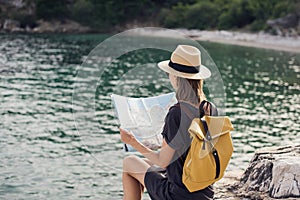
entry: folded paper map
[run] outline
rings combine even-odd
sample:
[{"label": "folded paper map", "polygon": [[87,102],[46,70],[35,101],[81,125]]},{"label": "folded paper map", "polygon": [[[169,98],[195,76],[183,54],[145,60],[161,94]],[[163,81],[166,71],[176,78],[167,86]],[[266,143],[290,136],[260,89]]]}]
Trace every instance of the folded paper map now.
[{"label": "folded paper map", "polygon": [[[122,96],[114,94],[111,95],[112,102],[116,112],[116,115],[119,121],[120,126],[124,129],[133,133],[135,137],[145,145],[151,149],[155,150],[161,147],[162,141],[162,137],[161,133],[163,128],[165,116],[167,115],[169,108],[177,102],[174,91],[170,93],[157,96],[144,98],[135,98]],[[134,149],[129,145],[125,145],[125,151],[134,151]]]}]

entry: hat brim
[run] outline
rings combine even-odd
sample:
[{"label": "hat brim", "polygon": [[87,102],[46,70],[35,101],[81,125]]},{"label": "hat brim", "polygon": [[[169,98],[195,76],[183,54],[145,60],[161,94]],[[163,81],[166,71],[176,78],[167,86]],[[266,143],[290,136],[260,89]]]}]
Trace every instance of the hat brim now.
[{"label": "hat brim", "polygon": [[211,76],[211,72],[210,71],[206,66],[202,65],[201,64],[199,72],[194,74],[181,72],[174,69],[169,66],[169,61],[171,60],[165,60],[167,61],[162,61],[158,63],[158,67],[164,71],[170,74],[180,77],[190,79],[197,79],[197,80],[201,79],[205,79],[210,77]]}]

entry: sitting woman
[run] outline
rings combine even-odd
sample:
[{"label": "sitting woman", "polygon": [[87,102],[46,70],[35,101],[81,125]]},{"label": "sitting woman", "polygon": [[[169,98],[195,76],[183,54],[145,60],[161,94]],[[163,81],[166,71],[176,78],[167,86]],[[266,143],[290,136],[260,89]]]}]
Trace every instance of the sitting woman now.
[{"label": "sitting woman", "polygon": [[171,84],[176,91],[176,97],[178,102],[170,108],[165,120],[164,128],[162,132],[163,138],[163,143],[160,151],[153,151],[142,144],[129,132],[120,128],[121,140],[125,143],[129,144],[143,155],[146,158],[142,158],[135,156],[129,156],[124,159],[123,164],[123,182],[124,200],[130,200],[141,199],[145,188],[146,188],[152,200],[179,200],[183,199],[200,200],[213,199],[214,193],[211,185],[207,188],[194,192],[189,192],[182,182],[182,175],[184,163],[191,143],[191,139],[187,131],[192,119],[191,114],[195,117],[199,116],[199,106],[201,101],[205,100],[205,96],[203,92],[203,79],[210,77],[211,73],[205,66],[201,65],[201,52],[195,47],[187,45],[179,45],[172,54],[170,60],[164,61],[158,63],[159,68],[168,73]]}]

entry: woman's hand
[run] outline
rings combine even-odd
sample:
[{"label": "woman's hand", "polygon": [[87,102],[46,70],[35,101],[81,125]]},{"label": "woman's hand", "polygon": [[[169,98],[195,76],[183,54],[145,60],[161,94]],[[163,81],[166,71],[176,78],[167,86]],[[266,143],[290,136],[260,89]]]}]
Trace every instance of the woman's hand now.
[{"label": "woman's hand", "polygon": [[123,142],[130,145],[134,142],[136,141],[136,140],[135,136],[131,133],[121,128],[120,129],[120,134],[122,142]]}]

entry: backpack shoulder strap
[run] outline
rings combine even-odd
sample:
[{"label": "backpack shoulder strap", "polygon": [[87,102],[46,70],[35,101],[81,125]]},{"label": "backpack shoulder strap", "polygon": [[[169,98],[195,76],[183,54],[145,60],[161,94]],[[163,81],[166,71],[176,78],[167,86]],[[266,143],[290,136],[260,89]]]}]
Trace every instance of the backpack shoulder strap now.
[{"label": "backpack shoulder strap", "polygon": [[212,116],[218,116],[218,111],[216,106],[211,102],[204,100],[203,100],[200,105],[199,107],[200,117],[201,118],[205,115],[209,108],[209,115]]}]

